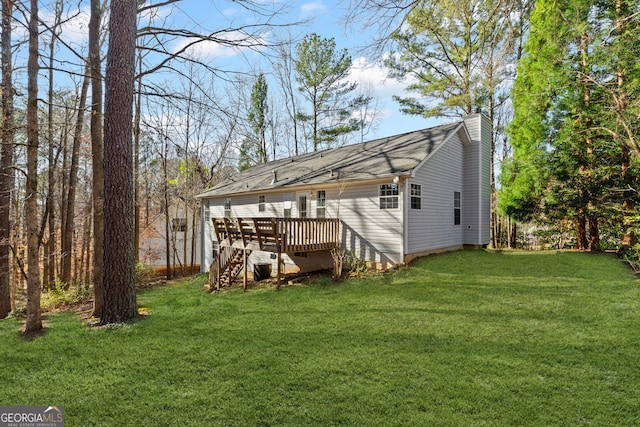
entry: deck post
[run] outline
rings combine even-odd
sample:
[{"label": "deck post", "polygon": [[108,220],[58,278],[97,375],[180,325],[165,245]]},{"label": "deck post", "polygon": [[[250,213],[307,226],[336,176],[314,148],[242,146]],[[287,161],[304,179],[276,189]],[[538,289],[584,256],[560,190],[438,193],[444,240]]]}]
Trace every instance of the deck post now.
[{"label": "deck post", "polygon": [[231,280],[232,275],[233,263],[231,262],[233,259],[233,249],[229,247],[229,255],[227,259],[227,278],[228,282],[226,286],[231,286],[232,282],[232,278]]},{"label": "deck post", "polygon": [[246,291],[248,286],[248,267],[247,269],[248,263],[248,259],[247,250],[246,247],[243,251],[243,266],[244,270],[243,283],[243,291]]},{"label": "deck post", "polygon": [[221,286],[221,267],[222,269],[221,260],[223,247],[219,246],[218,255],[217,253],[216,260],[217,264],[216,275],[216,281],[215,286],[216,290],[219,290]]},{"label": "deck post", "polygon": [[278,244],[277,261],[277,289],[279,289],[281,284],[281,272],[282,254],[280,244]]}]

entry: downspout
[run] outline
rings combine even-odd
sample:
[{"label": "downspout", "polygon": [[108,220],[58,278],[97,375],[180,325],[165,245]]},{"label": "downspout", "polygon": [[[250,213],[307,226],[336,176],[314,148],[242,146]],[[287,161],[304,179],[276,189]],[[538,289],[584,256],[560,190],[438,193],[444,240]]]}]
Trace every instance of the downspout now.
[{"label": "downspout", "polygon": [[[483,184],[484,174],[483,165],[484,147],[483,124],[483,117],[482,113],[478,114],[479,125],[478,127],[480,132],[479,139],[478,155],[479,167],[479,184],[478,229],[477,243],[480,248],[483,241],[482,237],[483,225],[483,210],[484,194],[483,192],[484,188]],[[492,195],[488,196],[491,197]]]},{"label": "downspout", "polygon": [[207,219],[205,216],[205,208],[208,214],[208,208],[209,202],[202,199],[201,208],[201,225],[200,236],[200,256],[201,272],[206,272],[207,270],[205,265],[206,261],[205,248],[205,231],[207,224]]},{"label": "downspout", "polygon": [[402,216],[403,224],[402,228],[403,230],[403,234],[401,238],[402,244],[402,263],[404,264],[407,255],[409,250],[408,240],[409,232],[409,220],[408,216],[409,206],[408,200],[409,194],[409,180],[405,178],[401,181],[403,181],[402,192],[403,190],[403,197]]}]

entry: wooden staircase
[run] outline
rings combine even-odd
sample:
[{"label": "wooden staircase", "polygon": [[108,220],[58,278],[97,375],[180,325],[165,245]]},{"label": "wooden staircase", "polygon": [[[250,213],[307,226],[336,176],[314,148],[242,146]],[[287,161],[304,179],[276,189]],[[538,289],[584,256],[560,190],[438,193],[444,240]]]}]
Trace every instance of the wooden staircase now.
[{"label": "wooden staircase", "polygon": [[216,291],[223,287],[229,287],[245,267],[245,255],[247,258],[252,251],[248,250],[225,246],[221,246],[219,253],[211,265],[209,277],[209,292]]},{"label": "wooden staircase", "polygon": [[[322,218],[260,218],[228,218],[211,218],[216,238],[219,244],[219,252],[214,259],[209,271],[209,290],[212,292],[231,285],[246,265],[247,258],[253,250],[275,252],[277,261],[277,286],[280,287],[282,260],[282,254],[289,253],[331,250],[339,245],[340,220],[336,219]],[[247,288],[247,276],[246,272],[243,288]]]}]

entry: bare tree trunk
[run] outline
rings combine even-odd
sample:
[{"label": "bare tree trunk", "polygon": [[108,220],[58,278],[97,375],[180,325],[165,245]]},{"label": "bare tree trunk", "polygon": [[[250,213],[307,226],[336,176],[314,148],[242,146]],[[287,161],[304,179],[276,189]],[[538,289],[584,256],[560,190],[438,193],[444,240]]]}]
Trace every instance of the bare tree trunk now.
[{"label": "bare tree trunk", "polygon": [[10,225],[11,195],[14,185],[13,161],[14,147],[13,141],[14,135],[13,110],[13,103],[14,89],[12,83],[12,52],[11,48],[12,32],[11,20],[12,14],[12,2],[4,1],[2,7],[1,61],[2,77],[1,99],[2,109],[1,140],[2,146],[0,150],[0,320],[6,317],[12,309],[11,283],[10,270],[10,255],[9,251],[11,226]]},{"label": "bare tree trunk", "polygon": [[[280,51],[280,57],[276,67],[276,72],[281,86],[285,93],[285,106],[292,124],[291,127],[293,131],[294,152],[295,156],[299,155],[299,147],[298,124],[299,115],[297,101],[295,95],[296,91],[295,91],[293,79],[293,64],[292,53],[283,47]],[[274,160],[275,158],[275,146],[274,148]]]},{"label": "bare tree trunk", "polygon": [[92,168],[93,210],[93,275],[94,297],[93,317],[102,318],[103,301],[104,253],[104,175],[103,154],[102,95],[103,97],[100,51],[100,29],[102,18],[102,12],[100,0],[91,0],[91,12],[89,26],[89,58],[91,69],[92,102],[91,111]]},{"label": "bare tree trunk", "polygon": [[[622,245],[628,248],[634,246],[636,242],[636,238],[633,228],[633,218],[632,213],[634,208],[634,204],[631,198],[627,196],[623,199],[622,206],[623,226]],[[621,166],[621,175],[622,181],[625,186],[625,194],[628,194],[630,189],[632,188],[632,174],[628,172],[631,166],[630,151],[625,145],[622,145]]]},{"label": "bare tree trunk", "polygon": [[190,265],[190,271],[189,269],[190,274],[194,274],[194,265],[196,245],[196,231],[198,224],[198,220],[199,216],[197,212],[197,207],[195,205],[192,213],[191,238],[191,242]]},{"label": "bare tree trunk", "polygon": [[22,265],[24,257],[24,248],[20,246],[20,241],[24,241],[24,239],[20,239],[20,234],[23,229],[23,223],[22,225],[23,215],[20,213],[25,211],[18,201],[14,190],[11,196],[11,201],[10,205],[12,210],[11,214],[15,219],[12,232],[10,233],[11,249],[12,254],[11,259],[11,277],[10,281],[11,285],[11,298],[12,310],[15,310],[16,295],[19,288],[24,288],[23,283],[24,279]]},{"label": "bare tree trunk", "polygon": [[584,212],[581,212],[577,215],[576,220],[577,246],[577,249],[582,250],[586,250],[588,247],[588,241],[586,235],[586,220]]},{"label": "bare tree trunk", "polygon": [[91,236],[91,231],[92,223],[91,219],[92,211],[92,201],[91,198],[86,205],[83,217],[83,224],[82,243],[80,259],[77,265],[75,277],[79,287],[87,287],[90,281],[88,277],[90,269],[88,259],[90,258]]},{"label": "bare tree trunk", "polygon": [[74,132],[71,157],[71,166],[68,178],[68,191],[66,199],[67,204],[66,209],[64,233],[62,237],[62,252],[63,256],[61,280],[68,287],[71,283],[71,268],[73,248],[73,240],[75,228],[75,205],[80,145],[82,134],[89,81],[89,67],[87,66],[80,93],[76,123]]},{"label": "bare tree trunk", "polygon": [[[134,218],[135,240],[135,258],[137,264],[139,262],[140,234],[140,222],[139,177],[140,140],[141,107],[142,97],[142,81],[141,77],[138,81],[138,86],[134,125],[134,189],[135,211]],[[139,54],[139,61],[138,65],[140,74],[142,71],[142,56]]]},{"label": "bare tree trunk", "polygon": [[113,0],[110,7],[109,42],[105,82],[104,159],[104,237],[104,301],[101,324],[106,324],[130,320],[137,317],[134,241],[134,218],[132,130],[135,66],[135,52],[137,0]]},{"label": "bare tree trunk", "polygon": [[39,254],[39,241],[38,236],[39,226],[37,218],[38,160],[39,131],[38,126],[38,73],[39,69],[38,58],[38,0],[30,0],[29,37],[28,74],[27,121],[27,162],[26,195],[27,261],[28,266],[27,289],[27,303],[25,333],[35,333],[42,329],[40,301],[41,292]]},{"label": "bare tree trunk", "polygon": [[86,289],[88,289],[91,283],[92,272],[91,265],[91,251],[92,233],[91,233],[93,225],[93,199],[92,201],[93,196],[91,196],[90,200],[86,208],[85,221],[85,237],[84,241],[86,242],[84,264],[83,270],[84,272],[84,276],[83,281]]},{"label": "bare tree trunk", "polygon": [[511,224],[509,236],[509,247],[513,249],[517,249],[517,224],[515,221],[511,220]]},{"label": "bare tree trunk", "polygon": [[[187,255],[188,231],[189,219],[189,207],[187,198],[189,198],[188,195],[184,202],[185,210],[185,224],[183,236],[183,253],[181,269],[181,274],[183,278],[186,274],[185,267],[186,269]],[[187,167],[187,172],[186,179],[189,179],[189,172]]]},{"label": "bare tree trunk", "polygon": [[[60,130],[60,134],[59,138],[60,144],[59,150],[62,157],[62,163],[60,172],[58,178],[60,182],[59,189],[59,205],[66,208],[68,192],[66,190],[66,184],[68,181],[69,162],[68,147],[70,124],[70,110],[69,106],[65,104],[64,109],[64,122],[62,126],[59,126]],[[66,222],[66,217],[60,211],[58,238],[54,247],[59,250],[56,254],[55,258],[56,264],[56,270],[54,274],[59,278],[62,274],[62,268],[64,255],[62,252],[60,241],[65,232]]]},{"label": "bare tree trunk", "polygon": [[597,215],[590,215],[588,219],[589,229],[589,250],[594,251],[601,251],[598,219]]},{"label": "bare tree trunk", "polygon": [[168,185],[167,156],[168,147],[166,137],[165,139],[163,149],[164,152],[163,157],[163,203],[165,218],[165,241],[166,263],[166,276],[168,281],[172,278],[171,257],[171,234],[169,212]]},{"label": "bare tree trunk", "polygon": [[54,8],[54,23],[52,27],[49,48],[48,81],[49,79],[48,94],[48,113],[47,121],[48,125],[47,134],[48,156],[48,183],[45,207],[48,227],[48,234],[47,241],[44,247],[43,271],[44,275],[43,285],[44,289],[49,289],[54,286],[56,277],[56,252],[57,248],[56,227],[56,215],[54,198],[56,183],[55,170],[58,158],[54,153],[54,92],[54,67],[56,40],[55,34],[59,33],[60,24],[63,8],[63,0],[56,0]]}]

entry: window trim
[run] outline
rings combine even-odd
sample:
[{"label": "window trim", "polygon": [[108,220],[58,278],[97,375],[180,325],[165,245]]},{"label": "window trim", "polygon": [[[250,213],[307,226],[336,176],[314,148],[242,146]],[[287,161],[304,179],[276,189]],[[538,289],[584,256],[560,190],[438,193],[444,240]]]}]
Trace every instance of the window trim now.
[{"label": "window trim", "polygon": [[224,216],[227,218],[231,218],[231,198],[226,198],[224,204]]},{"label": "window trim", "polygon": [[461,192],[459,191],[454,191],[454,225],[461,225]]},{"label": "window trim", "polygon": [[309,218],[309,194],[297,194],[297,212],[298,218],[303,219]]},{"label": "window trim", "polygon": [[172,231],[175,232],[186,232],[187,230],[187,219],[184,217],[176,217],[172,218]]},{"label": "window trim", "polygon": [[399,185],[395,183],[385,184],[380,184],[378,189],[379,199],[379,204],[378,202],[379,209],[399,209]]},{"label": "window trim", "polygon": [[292,216],[292,193],[288,192],[289,193],[283,193],[283,217],[286,218],[291,218]]},{"label": "window trim", "polygon": [[[317,190],[316,195],[316,218],[326,218],[326,190]],[[322,193],[322,198],[321,196]]]},{"label": "window trim", "polygon": [[[421,192],[421,184],[410,183],[410,208],[413,209],[417,210],[421,210],[421,203],[422,199]],[[415,189],[415,193],[414,195],[414,191]],[[416,202],[415,204],[413,203]]]},{"label": "window trim", "polygon": [[258,198],[258,211],[261,212],[265,212],[266,210],[266,195],[259,195]]}]

